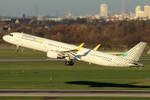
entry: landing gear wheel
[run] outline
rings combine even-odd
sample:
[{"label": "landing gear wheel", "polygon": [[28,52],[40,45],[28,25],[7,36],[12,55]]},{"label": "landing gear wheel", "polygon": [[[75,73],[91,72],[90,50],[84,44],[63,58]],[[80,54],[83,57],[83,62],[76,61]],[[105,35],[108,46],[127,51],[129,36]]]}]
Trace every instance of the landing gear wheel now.
[{"label": "landing gear wheel", "polygon": [[69,65],[72,66],[74,65],[74,63],[72,59],[70,62],[69,60]]},{"label": "landing gear wheel", "polygon": [[70,60],[65,62],[66,65],[73,66],[74,64],[73,60]]},{"label": "landing gear wheel", "polygon": [[66,61],[65,64],[68,65],[69,65],[68,61]]}]

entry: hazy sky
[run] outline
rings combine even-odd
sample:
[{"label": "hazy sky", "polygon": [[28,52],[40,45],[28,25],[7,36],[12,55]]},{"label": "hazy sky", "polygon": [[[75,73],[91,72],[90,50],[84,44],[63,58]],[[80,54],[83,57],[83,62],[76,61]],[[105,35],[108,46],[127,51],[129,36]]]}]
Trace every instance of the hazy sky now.
[{"label": "hazy sky", "polygon": [[[5,16],[20,16],[24,13],[31,16],[34,15],[47,15],[56,16],[54,15],[64,16],[66,13],[71,12],[72,12],[73,15],[83,15],[94,14],[99,13],[99,5],[102,3],[107,3],[109,7],[109,12],[112,13],[119,13],[121,8],[121,0],[0,0],[0,15]],[[134,12],[134,10],[137,5],[141,5],[142,6],[146,4],[149,4],[150,6],[150,0],[125,0],[125,7],[126,11],[130,12],[130,11]]]}]

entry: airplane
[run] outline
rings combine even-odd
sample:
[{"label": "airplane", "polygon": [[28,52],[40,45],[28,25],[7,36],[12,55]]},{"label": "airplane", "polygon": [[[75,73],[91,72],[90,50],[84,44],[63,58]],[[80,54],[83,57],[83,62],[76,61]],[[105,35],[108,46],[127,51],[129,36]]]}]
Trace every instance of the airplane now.
[{"label": "airplane", "polygon": [[43,38],[27,34],[24,33],[14,32],[3,36],[3,40],[11,44],[13,44],[17,46],[17,48],[20,47],[24,47],[41,51],[47,53],[47,57],[57,59],[63,59],[65,60],[65,64],[68,65],[72,66],[74,65],[74,61],[77,60],[87,62],[93,64],[104,66],[117,67],[143,67],[143,64],[141,64],[138,62],[140,57],[142,54],[147,43],[143,42],[138,43],[138,44],[122,55],[117,55],[109,54],[98,51],[97,51],[100,46],[100,44],[93,49],[84,48],[84,43],[83,43],[78,47],[74,45],[61,42],[53,40]]}]

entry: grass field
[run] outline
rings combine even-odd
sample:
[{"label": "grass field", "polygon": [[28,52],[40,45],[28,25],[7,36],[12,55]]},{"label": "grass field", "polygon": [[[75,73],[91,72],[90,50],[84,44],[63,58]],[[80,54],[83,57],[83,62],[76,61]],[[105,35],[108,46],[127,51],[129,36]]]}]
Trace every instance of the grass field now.
[{"label": "grass field", "polygon": [[[150,63],[149,61],[145,61],[141,63],[144,63],[145,67],[141,70],[140,70],[136,68],[116,68],[104,67],[100,66],[86,63],[82,62],[76,62],[75,66],[73,67],[67,66],[62,62],[6,62],[0,63],[0,89],[107,89],[116,89],[120,90],[125,89],[140,89],[149,90],[150,88]],[[0,58],[46,58],[46,54],[41,52],[36,51],[27,49],[24,50],[24,52],[19,52],[17,53],[14,48],[10,49],[6,48],[4,49],[0,49]]]},{"label": "grass field", "polygon": [[[14,63],[6,62],[0,63],[0,89],[88,89],[86,90],[92,89],[90,90],[96,89],[115,90],[113,89],[120,90],[128,90],[132,89],[139,90],[150,90],[150,62],[148,61],[144,61],[141,63],[144,63],[145,67],[141,70],[140,70],[136,68],[113,68],[94,65],[89,65],[88,63],[80,62],[76,62],[76,65],[73,67],[67,66],[62,62],[12,62]],[[24,52],[19,52],[17,53],[14,47],[12,48],[6,48],[0,49],[0,59],[5,58],[46,58],[46,54],[38,51],[26,49],[24,49]],[[41,97],[43,98],[29,97],[0,97],[0,100],[149,100],[149,98],[47,98]],[[149,57],[149,55],[145,55],[142,57]]]},{"label": "grass field", "polygon": [[[104,67],[100,66],[86,63],[82,62],[76,62],[76,65],[73,67],[67,66],[62,62],[10,62],[6,62],[0,63],[0,89],[113,89],[120,89],[118,90],[127,89],[142,89],[149,90],[150,88],[150,62],[148,61],[144,61],[145,67],[141,70],[134,68],[116,68]],[[41,52],[36,51],[27,49],[24,50],[24,52],[19,52],[17,53],[14,48],[6,48],[4,49],[0,49],[0,58],[46,58],[46,54]]]},{"label": "grass field", "polygon": [[0,59],[3,58],[47,58],[46,55],[46,53],[34,50],[25,48],[21,48],[20,47],[19,52],[17,52],[16,47],[17,46],[12,46],[11,44],[8,48],[8,45],[0,45]]},{"label": "grass field", "polygon": [[146,66],[141,70],[134,68],[113,68],[105,67],[94,65],[90,65],[86,63],[82,62],[76,62],[76,65],[73,67],[67,66],[62,62],[28,62],[2,63],[0,65],[0,89],[113,89],[111,90],[116,89],[122,90],[120,89],[146,89],[144,90],[150,89],[150,65],[149,67],[150,62],[147,61],[143,62]]}]

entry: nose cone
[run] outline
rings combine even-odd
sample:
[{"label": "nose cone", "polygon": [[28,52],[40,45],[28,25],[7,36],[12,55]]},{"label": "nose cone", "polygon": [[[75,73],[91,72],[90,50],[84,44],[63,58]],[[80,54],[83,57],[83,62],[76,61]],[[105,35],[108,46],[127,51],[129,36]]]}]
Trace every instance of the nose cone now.
[{"label": "nose cone", "polygon": [[4,41],[6,39],[6,35],[5,35],[1,38],[3,38]]},{"label": "nose cone", "polygon": [[4,41],[7,41],[8,40],[8,36],[6,35],[5,35],[2,37]]}]

